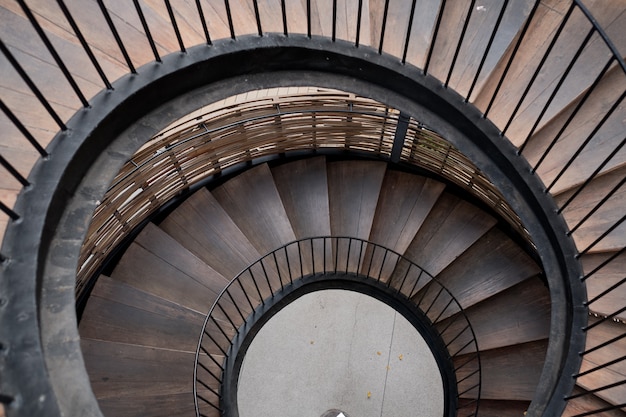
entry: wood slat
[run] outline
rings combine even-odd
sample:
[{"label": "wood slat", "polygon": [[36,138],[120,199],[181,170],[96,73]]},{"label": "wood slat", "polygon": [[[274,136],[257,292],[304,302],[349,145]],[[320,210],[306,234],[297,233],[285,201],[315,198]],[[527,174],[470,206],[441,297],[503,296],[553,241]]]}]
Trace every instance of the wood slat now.
[{"label": "wood slat", "polygon": [[[520,283],[465,310],[476,336],[479,350],[489,350],[548,338],[550,331],[550,301],[548,288],[537,278],[533,278]],[[445,330],[446,340],[451,339],[463,330],[466,321],[457,320]],[[462,348],[470,339],[470,333],[466,332],[451,344],[449,350],[455,352]],[[448,320],[456,320],[455,316],[436,325],[441,330],[445,329],[449,324]],[[461,353],[468,353],[473,350],[473,346],[468,346]]]},{"label": "wood slat", "polygon": [[[491,400],[502,400],[531,401],[534,395],[536,387],[540,377],[547,347],[547,340],[534,342],[481,352],[482,379],[481,398]],[[457,366],[467,360],[463,355],[453,360]],[[464,376],[464,372],[459,372],[457,376],[458,380]],[[464,386],[462,382],[458,390],[463,391]]]},{"label": "wood slat", "polygon": [[[592,394],[591,394],[569,400],[565,409],[561,417],[571,417],[590,412],[606,408],[612,405]],[[626,416],[626,413],[618,409],[599,413],[595,413],[592,415],[599,417],[622,417]],[[586,391],[577,386],[572,393],[575,395]]]},{"label": "wood slat", "polygon": [[[374,219],[377,204],[386,168],[386,164],[378,162],[360,161],[330,162],[327,167],[328,177],[328,187],[331,229],[332,235],[342,237],[355,237],[367,240],[370,234]],[[347,248],[340,252],[349,257],[349,266],[351,271],[359,271],[358,260],[363,258],[359,254],[360,248],[355,246],[351,247],[349,253]],[[346,259],[338,259],[338,263],[342,265],[346,263]],[[334,247],[335,251],[340,249]]]},{"label": "wood slat", "polygon": [[518,401],[496,400],[481,400],[480,403],[478,413],[478,417],[520,417],[525,415],[530,403],[529,401]]},{"label": "wood slat", "polygon": [[[594,298],[626,278],[626,253],[619,256],[592,275],[585,282],[588,292],[587,296],[590,301]],[[605,315],[613,314],[623,307],[626,296],[626,282],[617,287],[589,305],[590,310]],[[583,269],[585,273],[590,273],[603,263],[610,258],[614,253],[610,253],[587,254],[581,258]],[[623,312],[616,317],[626,321],[626,313]]]},{"label": "wood slat", "polygon": [[231,279],[253,262],[259,258],[259,253],[215,199],[207,190],[201,189],[188,199],[162,222],[159,226],[191,252],[201,259],[224,277]]},{"label": "wood slat", "polygon": [[86,338],[106,340],[137,345],[163,348],[191,352],[195,351],[204,320],[203,315],[104,276],[100,276],[84,312],[79,328],[81,336]]},{"label": "wood slat", "polygon": [[476,207],[448,193],[443,193],[424,222],[417,234],[407,249],[405,255],[431,274],[436,275],[469,248],[496,223],[495,219]]}]

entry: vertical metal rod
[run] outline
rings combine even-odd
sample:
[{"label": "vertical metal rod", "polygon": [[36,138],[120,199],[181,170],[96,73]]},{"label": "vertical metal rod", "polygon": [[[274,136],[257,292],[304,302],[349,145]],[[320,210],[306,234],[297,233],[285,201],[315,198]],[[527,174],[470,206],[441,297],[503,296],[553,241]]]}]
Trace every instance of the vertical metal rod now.
[{"label": "vertical metal rod", "polygon": [[417,278],[410,292],[409,293],[408,298],[412,298],[415,294],[414,293],[417,287],[418,282],[420,281],[421,277],[424,272],[424,270],[420,269],[420,273],[419,273]]},{"label": "vertical metal rod", "polygon": [[383,14],[383,18],[381,30],[379,46],[378,51],[379,54],[382,54],[384,39],[388,14],[389,2],[389,0],[385,0],[385,4]]},{"label": "vertical metal rod", "polygon": [[466,32],[468,26],[471,19],[472,13],[474,9],[475,0],[472,0],[470,4],[466,19],[465,19],[461,33],[453,57],[448,73],[446,80],[444,84],[446,87],[448,86],[461,48]]},{"label": "vertical metal rod", "polygon": [[351,250],[352,240],[352,238],[349,238],[348,244],[348,248],[346,260],[346,268],[345,270],[346,274],[348,273],[349,269],[349,262]]},{"label": "vertical metal rod", "polygon": [[36,139],[26,128],[21,122],[5,104],[0,98],[0,108],[14,125],[37,151],[42,157],[46,157],[49,155]]},{"label": "vertical metal rod", "polygon": [[285,36],[288,36],[288,32],[287,17],[285,0],[281,0],[282,22],[283,20],[283,32]]},{"label": "vertical metal rod", "polygon": [[282,274],[280,270],[280,267],[277,260],[276,254],[276,250],[275,249],[272,253],[274,261],[279,278],[281,289],[282,291],[284,288],[284,284],[282,278]]},{"label": "vertical metal rod", "polygon": [[12,54],[6,45],[0,39],[0,49],[16,71],[27,85],[57,124],[61,130],[65,131],[67,128],[56,112],[26,72]]},{"label": "vertical metal rod", "polygon": [[258,36],[263,36],[262,26],[261,23],[259,10],[258,6],[258,2],[257,0],[253,0],[254,11],[257,28],[258,32]]},{"label": "vertical metal rod", "polygon": [[549,45],[542,57],[538,65],[535,69],[531,78],[526,84],[526,86],[506,124],[502,131],[502,135],[505,135],[508,129],[511,125],[520,108],[528,94],[540,72],[551,53],[556,43],[560,38],[560,36],[574,9],[574,4],[572,3],[560,24]]},{"label": "vertical metal rod", "polygon": [[63,13],[78,39],[89,58],[102,80],[105,86],[108,90],[112,90],[113,88],[87,42],[74,19],[69,10],[65,4],[64,0],[56,0]]},{"label": "vertical metal rod", "polygon": [[389,251],[387,250],[385,250],[381,264],[377,279],[377,282],[380,282],[384,265],[386,261],[387,255]]},{"label": "vertical metal rod", "polygon": [[228,321],[235,330],[237,334],[239,331],[237,327],[230,317],[226,312],[222,306],[218,302],[217,306],[221,311],[227,319]]},{"label": "vertical metal rod", "polygon": [[302,277],[304,276],[303,267],[302,254],[301,245],[301,241],[298,241],[297,243],[298,253],[300,268],[300,277]]},{"label": "vertical metal rod", "polygon": [[265,258],[262,258],[260,262],[262,269],[263,272],[266,279],[267,284],[269,289],[270,289],[271,296],[274,297],[274,291],[271,285],[265,266],[263,262]]},{"label": "vertical metal rod", "polygon": [[31,184],[26,180],[26,178],[21,175],[13,165],[8,162],[1,154],[0,156],[0,165],[6,169],[23,187],[27,187]]},{"label": "vertical metal rod", "polygon": [[519,49],[537,10],[541,2],[540,0],[535,0],[534,5],[524,25],[505,67],[505,68],[498,82],[487,107],[483,115],[483,118],[487,118],[487,116],[490,111],[501,88],[503,83],[506,78]]},{"label": "vertical metal rod", "polygon": [[546,192],[550,192],[551,190],[561,177],[571,165],[589,143],[604,124],[617,108],[618,108],[622,101],[626,96],[626,90],[615,103],[611,107],[604,115],[600,121],[577,150],[568,161],[561,169],[557,175],[546,189]]},{"label": "vertical metal rod", "polygon": [[498,31],[503,17],[507,8],[509,0],[505,0],[500,11],[493,30],[491,34],[484,53],[482,57],[469,90],[465,98],[465,102],[468,102],[473,92],[487,57],[490,53],[493,42]]},{"label": "vertical metal rod", "polygon": [[[570,61],[567,67],[561,76],[557,84],[553,89],[548,99],[536,119],[532,127],[524,141],[524,144],[528,142],[535,132],[540,122],[543,118],[547,110],[551,105],[553,100],[560,90],[564,82],[568,76],[594,32],[592,27],[590,30],[573,57]],[[531,172],[534,173],[534,172],[542,160],[535,165]]]},{"label": "vertical metal rod", "polygon": [[228,23],[231,36],[231,39],[235,40],[236,38],[235,33],[230,5],[230,4],[229,0],[224,0]]},{"label": "vertical metal rod", "polygon": [[174,12],[171,6],[170,0],[164,0],[172,26],[176,36],[181,52],[186,52],[186,51],[182,38],[177,22],[175,16]]},{"label": "vertical metal rod", "polygon": [[336,38],[336,34],[337,14],[337,0],[333,0],[332,7],[332,41],[335,42]]},{"label": "vertical metal rod", "polygon": [[1,201],[0,202],[0,210],[3,212],[8,216],[14,221],[19,220],[20,216],[13,210],[7,206]]},{"label": "vertical metal rod", "polygon": [[[575,107],[565,122],[561,127],[548,146],[537,163],[535,164],[534,168],[535,172],[539,166],[560,138],[575,117],[591,95],[606,73],[615,59],[614,57],[610,57],[608,61],[605,65],[592,84],[578,101]],[[528,142],[527,139],[520,147],[517,152],[518,155],[522,154]]]},{"label": "vertical metal rod", "polygon": [[134,5],[139,17],[150,46],[156,61],[158,62],[162,62],[159,54],[157,50],[156,45],[152,36],[143,12],[141,8],[140,4],[138,0],[133,0]]},{"label": "vertical metal rod", "polygon": [[241,281],[240,277],[237,277],[236,280],[240,287],[243,293],[251,308],[251,311],[254,312],[255,308],[248,295]]},{"label": "vertical metal rod", "polygon": [[252,269],[249,269],[247,270],[250,276],[258,294],[261,302],[264,306],[264,298],[256,281],[256,279],[253,274]]},{"label": "vertical metal rod", "polygon": [[196,0],[196,6],[198,11],[198,15],[200,19],[203,29],[204,34],[207,42],[207,45],[212,45],[212,41],[209,33],[208,28],[206,21],[200,1],[201,0]]},{"label": "vertical metal rod", "polygon": [[105,5],[104,4],[103,0],[96,0],[106,21],[111,31],[131,73],[135,74],[137,73],[133,64],[122,41],[109,13]]},{"label": "vertical metal rod", "polygon": [[307,37],[310,38],[311,38],[312,35],[310,34],[312,33],[311,26],[311,0],[307,0],[306,2],[307,16]]},{"label": "vertical metal rod", "polygon": [[359,48],[360,40],[361,22],[362,18],[362,14],[363,0],[359,0],[358,2],[357,19],[356,32],[355,43],[355,47]]},{"label": "vertical metal rod", "polygon": [[416,4],[416,0],[412,0],[411,10],[409,16],[409,20],[406,34],[404,47],[403,51],[402,62],[404,65],[406,62],[407,52],[408,54],[409,41],[411,37],[412,26],[414,17]]},{"label": "vertical metal rod", "polygon": [[446,4],[446,0],[442,0],[438,14],[433,34],[429,47],[425,64],[423,70],[424,74],[428,74],[428,70],[434,49],[435,44],[437,40],[439,30]]},{"label": "vertical metal rod", "polygon": [[291,269],[290,264],[288,250],[287,252],[286,246],[282,248],[284,249],[284,250],[287,263],[287,266],[289,274],[290,284],[293,284],[293,278]]},{"label": "vertical metal rod", "polygon": [[358,273],[360,268],[362,256],[363,256],[363,251],[364,241],[362,240],[360,240],[360,246],[358,259],[357,264],[357,273]]},{"label": "vertical metal rod", "polygon": [[[413,265],[412,263],[409,263],[409,267],[407,269],[401,282],[399,288],[398,286],[397,293],[400,294],[401,292],[401,290],[405,283],[408,276],[409,272]],[[397,269],[397,264],[396,267]],[[391,279],[390,280],[391,282]]]},{"label": "vertical metal rod", "polygon": [[238,304],[234,299],[229,289],[226,289],[226,292],[236,309],[243,321],[244,323],[246,320],[246,318],[238,305]]},{"label": "vertical metal rod", "polygon": [[316,274],[315,265],[315,258],[314,243],[314,239],[310,239],[311,253],[312,270],[312,274],[314,275]]},{"label": "vertical metal rod", "polygon": [[40,25],[27,5],[24,0],[18,0],[18,2],[33,27],[38,34],[42,41],[64,75],[66,79],[85,108],[89,107],[89,103],[75,81],[70,72]]},{"label": "vertical metal rod", "polygon": [[[586,302],[586,306],[589,306],[597,301],[601,299],[606,295],[613,291],[617,288],[621,286],[622,284],[626,283],[626,277],[621,279],[621,280],[607,288],[605,290],[598,294],[594,297]],[[626,337],[626,333],[624,333],[622,337]]]}]

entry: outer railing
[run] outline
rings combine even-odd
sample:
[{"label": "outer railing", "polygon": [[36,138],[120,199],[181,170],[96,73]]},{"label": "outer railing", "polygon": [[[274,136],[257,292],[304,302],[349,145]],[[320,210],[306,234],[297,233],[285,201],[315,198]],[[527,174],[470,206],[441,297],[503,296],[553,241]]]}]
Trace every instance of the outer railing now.
[{"label": "outer railing", "polygon": [[215,300],[206,317],[199,340],[194,368],[194,394],[197,417],[207,416],[213,410],[224,412],[223,387],[229,381],[224,378],[238,378],[226,372],[238,351],[232,347],[235,337],[243,338],[250,329],[249,324],[265,312],[259,310],[276,297],[284,297],[303,281],[310,283],[323,280],[327,275],[338,276],[351,276],[354,280],[374,286],[381,286],[415,306],[424,314],[435,333],[439,335],[447,350],[446,360],[452,361],[456,388],[456,396],[451,404],[457,404],[457,409],[447,415],[477,416],[481,389],[481,370],[478,346],[472,326],[462,307],[451,293],[433,277],[417,265],[392,250],[364,240],[348,237],[316,237],[294,241],[267,254],[241,272],[227,284]]},{"label": "outer railing", "polygon": [[[505,91],[507,83],[516,78],[515,69],[531,61],[522,53],[532,35],[534,26],[544,20],[541,1],[532,2],[524,23],[497,67],[489,63],[500,37],[503,18],[516,2],[503,1],[495,19],[489,21],[491,32],[479,49],[467,39],[468,28],[481,9],[468,0],[461,30],[452,41],[452,57],[445,62],[439,60],[442,35],[439,31],[446,12],[457,2],[443,2],[435,13],[429,47],[421,54],[416,52],[417,42],[411,36],[416,16],[424,14],[413,0],[406,24],[405,36],[398,42],[386,36],[389,11],[395,3],[386,0],[383,7],[377,44],[369,45],[382,54],[395,55],[402,64],[419,66],[423,72],[439,78],[444,88],[454,89],[481,110],[484,118],[488,118],[517,146],[519,154],[532,163],[532,173],[544,180],[546,193],[562,192],[568,176],[582,175],[582,179],[559,204],[558,211],[567,216],[568,208],[585,196],[596,179],[623,163],[623,148],[626,141],[623,136],[623,101],[625,94],[626,65],[619,50],[611,42],[604,29],[591,14],[582,0],[573,0],[568,8],[554,18],[554,30],[548,32],[548,46],[539,51],[524,87],[518,91]],[[607,249],[606,260],[586,271],[581,280],[589,282],[617,263],[624,254],[623,238],[617,245],[611,244],[613,237],[622,235],[626,216],[623,211],[611,214],[606,222],[605,209],[615,202],[623,191],[625,178],[622,170],[613,184],[577,219],[569,221],[569,234],[576,238],[577,232],[601,218],[603,227],[589,241],[578,245],[579,257]],[[281,2],[281,19],[269,21],[259,10],[257,0],[252,0],[255,12],[256,35],[267,36],[267,32],[278,32],[287,37],[300,33],[310,38],[318,35],[312,21],[311,1],[307,0],[303,27],[290,19],[286,0]],[[74,75],[25,1],[17,0],[19,7],[68,84],[68,94],[74,94],[84,111],[90,111],[90,103]],[[39,117],[51,119],[62,133],[69,128],[39,87],[43,81],[34,79],[14,53],[15,46],[0,41],[0,49],[8,64],[4,68],[12,68],[43,108]],[[105,88],[112,91],[112,83],[94,51],[100,39],[89,39],[80,31],[87,23],[79,21],[62,0],[56,2],[72,34],[77,39]],[[43,160],[51,157],[17,108],[0,100],[0,107],[8,121]],[[590,331],[603,323],[623,320],[626,307],[622,306],[613,311],[595,311],[595,306],[618,292],[625,282],[623,277],[586,303],[599,318],[583,330]],[[140,65],[148,62],[133,62],[107,5],[98,0],[99,10],[93,13],[101,13],[129,72],[136,74]],[[337,0],[332,1],[332,40],[346,40],[361,48],[366,40],[361,30],[364,17],[363,2],[359,1],[356,10],[356,32],[349,36],[338,29]],[[154,36],[140,2],[133,1],[146,41],[156,62],[162,62]],[[10,158],[0,157],[6,176],[12,178],[22,187],[29,188],[32,181]],[[15,211],[10,197],[0,205],[8,224],[32,222],[30,213]],[[234,40],[249,33],[234,25],[229,0],[224,0],[224,18],[228,25],[229,36]],[[213,42],[202,4],[199,0],[196,4],[197,23],[209,47]],[[547,123],[553,116],[561,95],[568,97],[572,104],[561,113],[562,123],[552,131]],[[458,64],[467,53],[475,57],[478,66],[463,69],[470,75],[466,84],[458,82]],[[545,92],[541,105],[533,107],[533,115],[524,119],[524,130],[517,125],[535,93],[534,86]],[[187,51],[172,5],[166,0],[167,12],[181,52]],[[625,360],[625,355],[606,361],[576,377],[585,378]],[[625,381],[591,389],[579,395],[598,394],[625,386]],[[558,153],[565,155],[559,168],[555,170],[546,169],[549,158]],[[478,94],[488,74],[498,80],[491,89]],[[506,116],[496,116],[502,96],[511,107]],[[622,335],[601,343],[602,349],[618,345]],[[3,266],[11,263],[11,254],[4,249],[0,256]],[[591,120],[582,114],[593,106],[600,109]],[[546,74],[554,74],[553,82],[537,87]],[[534,139],[542,132],[547,139],[538,146]],[[0,394],[0,402],[11,403],[12,396]],[[594,346],[581,354],[586,357],[600,348]],[[589,54],[595,54],[592,67],[587,68]],[[615,141],[613,129],[616,125],[622,130]],[[622,408],[625,404],[613,404],[602,409]],[[590,159],[591,152],[599,149],[604,151]],[[582,73],[589,77],[581,81],[576,77]],[[614,86],[607,95],[607,82]],[[409,152],[410,146],[401,148],[402,152]],[[9,342],[3,339],[0,346],[7,346]]]}]

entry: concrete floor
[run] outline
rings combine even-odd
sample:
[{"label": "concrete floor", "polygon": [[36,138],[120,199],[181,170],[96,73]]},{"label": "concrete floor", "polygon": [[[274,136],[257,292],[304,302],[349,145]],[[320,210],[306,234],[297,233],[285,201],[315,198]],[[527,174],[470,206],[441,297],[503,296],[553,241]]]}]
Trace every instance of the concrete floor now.
[{"label": "concrete floor", "polygon": [[264,326],[250,345],[240,373],[238,399],[240,417],[319,417],[331,410],[343,412],[346,417],[402,416],[443,417],[443,392],[441,376],[434,358],[422,337],[408,321],[389,306],[369,296],[345,290],[324,290],[305,295],[283,309]]}]

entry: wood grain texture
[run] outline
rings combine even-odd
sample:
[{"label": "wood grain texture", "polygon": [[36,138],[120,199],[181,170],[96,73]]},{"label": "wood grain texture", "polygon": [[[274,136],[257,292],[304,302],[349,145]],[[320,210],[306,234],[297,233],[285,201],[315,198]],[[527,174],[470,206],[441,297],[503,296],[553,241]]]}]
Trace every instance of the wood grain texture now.
[{"label": "wood grain texture", "polygon": [[[537,278],[533,278],[520,283],[465,310],[476,336],[479,350],[487,350],[545,339],[549,338],[550,326],[550,301],[548,288]],[[464,321],[455,320],[455,316],[436,325],[441,330],[448,328],[444,333],[449,338],[461,332],[465,326]],[[465,332],[451,344],[449,349],[454,352],[462,349],[471,338],[470,333]],[[468,353],[473,350],[473,346],[468,346],[461,353]],[[455,322],[449,326],[449,320]]]},{"label": "wood grain texture", "polygon": [[[569,400],[565,409],[561,417],[571,417],[585,413],[606,408],[611,406],[611,404],[592,394],[587,395]],[[626,413],[618,409],[594,414],[594,416],[603,417],[626,417]],[[572,394],[578,394],[586,391],[576,386]]]},{"label": "wood grain texture", "polygon": [[[588,278],[585,282],[588,292],[587,296],[589,301],[593,300],[599,295],[610,288],[616,285],[626,277],[626,252],[611,261]],[[592,311],[602,314],[608,315],[616,312],[623,307],[623,303],[626,298],[626,283],[623,283],[590,304],[589,307]],[[593,271],[600,265],[610,258],[614,253],[608,253],[588,254],[582,257],[581,260],[584,272],[587,274]],[[622,312],[616,316],[622,320],[626,320],[626,312]]]},{"label": "wood grain texture", "polygon": [[[534,342],[481,352],[482,378],[482,385],[481,398],[495,400],[505,400],[528,401],[532,400],[540,377],[547,347],[547,340]],[[457,366],[461,364],[466,360],[465,356],[460,356],[454,361]],[[463,391],[464,383],[460,384],[459,391]],[[462,378],[464,374],[463,372],[456,376]]]},{"label": "wood grain texture", "polygon": [[530,405],[530,401],[518,401],[496,400],[483,400],[480,401],[478,417],[519,417],[524,416],[526,411]]},{"label": "wood grain texture", "polygon": [[453,261],[469,248],[496,223],[495,219],[476,207],[448,193],[444,193],[438,200],[406,251],[405,255],[431,274],[436,276]]},{"label": "wood grain texture", "polygon": [[159,226],[191,252],[201,259],[224,277],[231,279],[259,257],[259,253],[216,200],[206,189],[201,189],[188,199],[162,222]]}]

